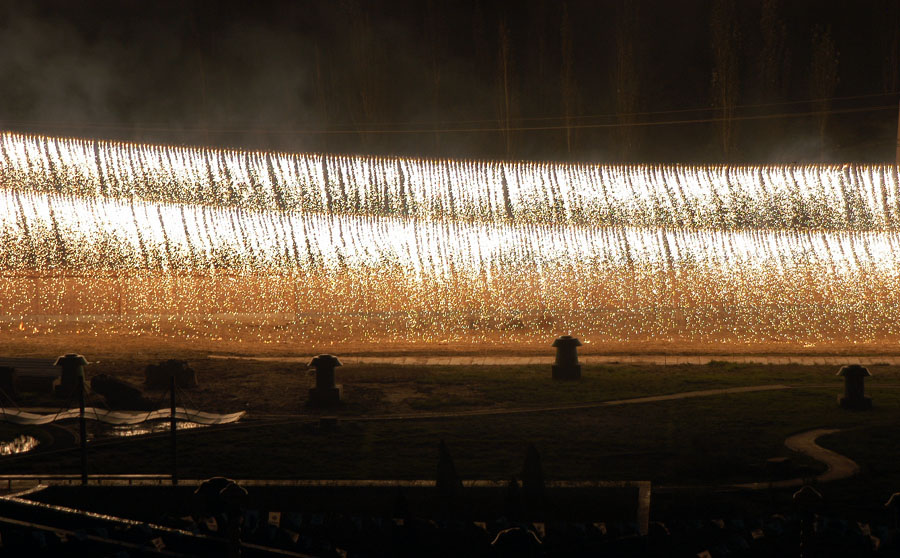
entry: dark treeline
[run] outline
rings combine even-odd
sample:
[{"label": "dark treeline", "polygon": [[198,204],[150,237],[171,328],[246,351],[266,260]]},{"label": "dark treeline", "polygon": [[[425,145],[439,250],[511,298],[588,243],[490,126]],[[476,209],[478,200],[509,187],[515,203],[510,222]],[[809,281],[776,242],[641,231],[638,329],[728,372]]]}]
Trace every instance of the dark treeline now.
[{"label": "dark treeline", "polygon": [[235,0],[142,3],[53,0],[39,3],[5,2],[0,13],[0,121],[4,128],[41,133],[269,149],[459,157],[646,162],[720,162],[893,161],[896,143],[900,55],[900,11],[897,0],[826,2],[815,0],[608,0],[604,1],[568,0],[339,0],[324,2],[242,2]]}]

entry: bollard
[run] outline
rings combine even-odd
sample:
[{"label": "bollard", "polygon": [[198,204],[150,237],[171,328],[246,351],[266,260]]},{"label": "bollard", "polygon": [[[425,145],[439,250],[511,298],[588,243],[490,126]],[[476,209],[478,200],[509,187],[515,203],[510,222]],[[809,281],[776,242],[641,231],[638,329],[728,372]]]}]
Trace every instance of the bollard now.
[{"label": "bollard", "polygon": [[75,394],[81,385],[84,378],[84,366],[90,363],[84,357],[78,354],[71,353],[58,357],[54,365],[62,368],[60,383],[56,388],[56,393],[60,395],[67,396]]},{"label": "bollard", "polygon": [[313,358],[307,368],[315,369],[316,375],[316,383],[315,387],[309,390],[309,404],[316,406],[330,406],[339,404],[341,402],[342,386],[335,384],[335,368],[342,365],[338,358],[329,354],[322,354]]},{"label": "bollard", "polygon": [[838,397],[839,404],[842,408],[856,410],[867,410],[872,408],[872,400],[864,395],[864,386],[865,378],[871,375],[867,369],[860,365],[849,365],[841,368],[837,375],[844,377],[845,387],[844,395]]},{"label": "bollard", "polygon": [[552,346],[557,348],[556,359],[552,367],[552,378],[555,380],[577,380],[581,378],[581,366],[578,361],[577,347],[583,345],[578,339],[568,335],[564,335],[556,339]]},{"label": "bollard", "polygon": [[71,396],[77,394],[79,399],[79,438],[81,470],[81,485],[88,485],[87,454],[87,439],[85,409],[85,384],[84,367],[89,362],[81,355],[70,353],[57,358],[55,365],[62,367],[60,384],[56,389],[56,394],[64,396]]}]

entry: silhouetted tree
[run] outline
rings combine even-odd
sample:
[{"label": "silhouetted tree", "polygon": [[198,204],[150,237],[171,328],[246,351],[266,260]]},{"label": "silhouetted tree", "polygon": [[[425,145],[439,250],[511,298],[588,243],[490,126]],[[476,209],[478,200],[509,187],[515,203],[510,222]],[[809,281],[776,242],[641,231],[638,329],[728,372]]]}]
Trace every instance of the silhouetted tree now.
[{"label": "silhouetted tree", "polygon": [[[316,103],[322,128],[327,128],[331,125],[330,116],[330,73],[327,69],[329,66],[324,63],[322,53],[318,41],[315,44],[315,85]],[[322,149],[327,151],[329,143],[326,133],[320,140]]]},{"label": "silhouetted tree", "polygon": [[505,497],[505,514],[508,520],[513,521],[520,521],[522,513],[522,497],[519,485],[517,480],[513,475],[508,482]]},{"label": "silhouetted tree", "polygon": [[874,11],[880,19],[883,29],[881,35],[883,43],[881,56],[884,62],[882,68],[883,89],[884,93],[894,93],[900,89],[900,4],[895,0],[883,0],[879,9]]},{"label": "silhouetted tree", "polygon": [[526,455],[522,473],[522,488],[525,510],[531,520],[539,517],[546,512],[547,503],[545,489],[545,480],[540,457],[536,447],[530,443],[526,451]]},{"label": "silhouetted tree", "polygon": [[534,90],[532,94],[533,105],[542,116],[555,110],[555,87],[550,86],[555,80],[555,73],[551,76],[551,66],[548,42],[548,23],[549,17],[546,0],[535,0],[531,5],[530,19],[533,24],[532,30],[534,46],[536,50],[534,64],[529,65],[536,70],[532,74]]},{"label": "silhouetted tree", "polygon": [[[762,0],[759,23],[761,38],[757,68],[759,89],[757,98],[764,103],[778,102],[786,97],[790,72],[790,51],[788,42],[787,27],[784,17],[784,9],[783,0]],[[769,137],[781,137],[784,127],[784,121],[780,119],[771,119],[760,123],[761,128],[768,133]],[[765,113],[767,108],[762,108],[760,113]]]},{"label": "silhouetted tree", "polygon": [[[425,27],[428,36],[427,40],[430,48],[429,57],[429,67],[431,82],[431,98],[432,112],[436,120],[440,120],[442,112],[441,101],[442,69],[444,65],[443,55],[447,36],[444,19],[447,8],[441,0],[429,0],[426,4]],[[440,149],[440,133],[436,132],[433,137],[435,154],[438,154]]]},{"label": "silhouetted tree", "polygon": [[783,0],[762,0],[759,25],[762,38],[761,48],[759,52],[759,83],[761,87],[761,93],[760,98],[764,101],[772,101],[781,100],[784,96],[790,69],[790,52],[788,44],[787,28],[783,13],[784,9]]},{"label": "silhouetted tree", "polygon": [[616,34],[615,92],[617,121],[619,126],[616,130],[617,150],[620,160],[626,161],[633,158],[638,141],[639,128],[635,126],[637,119],[636,113],[639,109],[640,75],[636,53],[640,28],[639,17],[640,3],[636,0],[622,0],[619,6],[619,15],[617,19]]},{"label": "silhouetted tree", "polygon": [[346,15],[350,31],[349,36],[354,38],[351,42],[353,84],[348,89],[350,100],[349,114],[355,123],[364,148],[371,149],[372,138],[365,130],[371,124],[377,122],[380,105],[381,88],[384,84],[383,67],[379,40],[371,25],[369,14],[356,0],[344,0],[342,6]]},{"label": "silhouetted tree", "polygon": [[487,35],[484,11],[480,0],[473,1],[472,18],[472,32],[473,60],[477,63],[488,59],[489,56]]},{"label": "silhouetted tree", "polygon": [[192,8],[188,6],[187,10],[191,33],[196,44],[196,49],[195,51],[197,63],[196,67],[200,96],[200,110],[196,111],[199,118],[200,125],[203,130],[204,140],[208,145],[210,143],[209,126],[209,122],[210,112],[209,107],[206,62],[204,58],[204,51],[197,25],[197,20]]},{"label": "silhouetted tree", "polygon": [[713,57],[713,67],[711,84],[712,94],[712,106],[719,108],[718,113],[721,120],[718,124],[719,134],[719,143],[723,155],[727,158],[733,154],[736,142],[734,115],[739,99],[740,75],[739,45],[740,37],[736,6],[734,0],[713,0],[710,19],[711,29],[711,42]]},{"label": "silhouetted tree", "polygon": [[440,503],[448,512],[453,509],[459,497],[462,490],[462,484],[461,480],[457,474],[454,463],[447,447],[444,441],[440,440],[438,449],[439,451],[439,460],[437,469],[436,484],[437,495]]},{"label": "silhouetted tree", "polygon": [[817,125],[820,142],[820,159],[824,159],[825,147],[825,135],[828,119],[828,112],[831,106],[831,100],[838,82],[838,74],[839,54],[832,39],[830,27],[814,26],[812,34],[812,57],[810,69],[810,92],[814,102],[815,109],[818,113],[817,118]]},{"label": "silhouetted tree", "polygon": [[505,155],[508,159],[512,154],[512,138],[511,123],[513,107],[513,62],[511,50],[512,48],[509,28],[505,18],[501,17],[498,26],[498,69],[497,73],[498,107],[498,113],[502,139],[505,146]]},{"label": "silhouetted tree", "polygon": [[573,117],[577,104],[577,89],[574,72],[574,57],[571,25],[569,19],[568,4],[563,2],[560,29],[561,70],[560,81],[561,105],[563,117],[565,146],[566,152],[570,157],[575,146],[575,137],[573,127]]},{"label": "silhouetted tree", "polygon": [[[883,92],[888,93],[894,93],[900,90],[900,4],[895,0],[885,0],[884,10],[879,10],[875,13],[883,14],[884,28],[883,37],[884,61],[882,70],[883,82]],[[898,115],[898,138],[895,156],[895,164],[900,167],[900,115]]]}]

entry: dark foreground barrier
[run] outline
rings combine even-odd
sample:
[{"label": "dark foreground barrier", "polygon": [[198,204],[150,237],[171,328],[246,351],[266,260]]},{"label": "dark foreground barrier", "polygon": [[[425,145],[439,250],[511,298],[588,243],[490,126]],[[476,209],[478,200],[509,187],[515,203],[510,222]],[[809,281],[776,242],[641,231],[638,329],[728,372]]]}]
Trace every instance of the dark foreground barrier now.
[{"label": "dark foreground barrier", "polygon": [[[450,518],[483,521],[516,514],[510,507],[508,482],[500,481],[463,481],[463,489],[457,505],[449,511],[435,495],[436,481],[354,480],[238,480],[239,484],[249,492],[246,508],[264,511],[329,514],[339,513],[386,517]],[[191,495],[201,481],[181,479],[177,488],[161,486],[158,479],[148,479],[146,487],[131,478],[118,484],[108,476],[101,485],[70,485],[66,482],[29,495],[30,500],[149,521],[168,513],[180,516],[191,514]],[[619,522],[633,524],[636,532],[646,533],[649,521],[650,483],[642,481],[620,482],[547,482],[545,488],[548,507],[546,514],[533,519],[585,522]]]},{"label": "dark foreground barrier", "polygon": [[[792,513],[759,515],[734,515],[711,519],[680,518],[650,523],[647,533],[639,533],[634,522],[611,521],[517,520],[504,516],[479,520],[422,518],[408,512],[405,517],[344,511],[296,511],[306,505],[300,501],[286,502],[290,507],[280,509],[252,507],[261,501],[248,499],[245,508],[196,517],[165,515],[152,522],[128,520],[16,499],[0,499],[0,532],[5,549],[31,556],[70,556],[93,555],[146,556],[224,556],[233,555],[235,539],[240,546],[241,556],[325,556],[329,557],[425,556],[541,556],[545,557],[580,556],[712,556],[749,557],[800,556],[801,549],[807,556],[897,556],[899,538],[896,523],[866,522],[816,513],[802,506]],[[191,490],[184,487],[93,487],[52,488],[28,495],[33,499],[55,500],[65,496],[122,496],[143,497],[150,493],[190,499]],[[340,483],[321,484],[334,490],[331,504],[337,507],[341,492]],[[228,528],[239,523],[239,540]],[[258,486],[249,488],[248,494],[264,489]],[[113,500],[104,505],[124,505]],[[291,492],[290,484],[279,488]]]}]

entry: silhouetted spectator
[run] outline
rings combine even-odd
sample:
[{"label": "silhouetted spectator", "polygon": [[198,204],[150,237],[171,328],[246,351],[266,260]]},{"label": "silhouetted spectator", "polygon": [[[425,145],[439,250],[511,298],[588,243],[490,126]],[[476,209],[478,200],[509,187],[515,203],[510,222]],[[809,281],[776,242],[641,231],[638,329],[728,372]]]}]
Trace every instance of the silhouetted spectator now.
[{"label": "silhouetted spectator", "polygon": [[536,557],[540,555],[541,551],[541,542],[533,532],[517,527],[512,527],[499,532],[491,544],[497,557],[521,558]]}]

